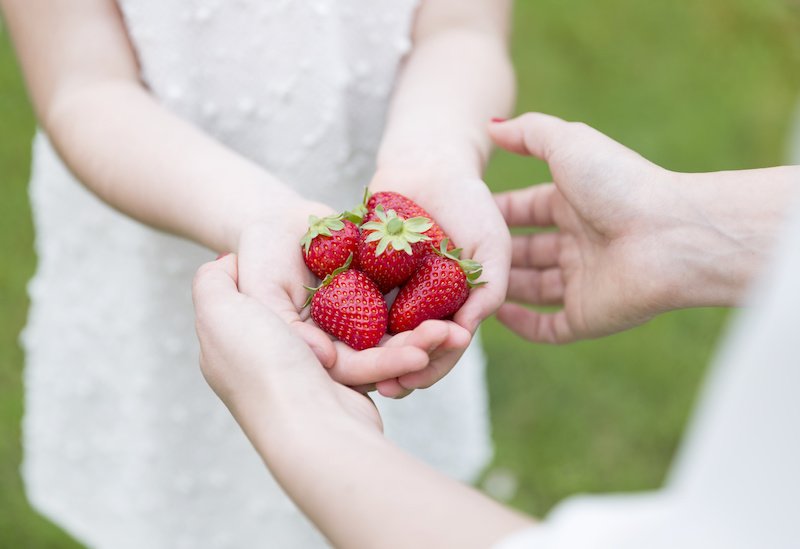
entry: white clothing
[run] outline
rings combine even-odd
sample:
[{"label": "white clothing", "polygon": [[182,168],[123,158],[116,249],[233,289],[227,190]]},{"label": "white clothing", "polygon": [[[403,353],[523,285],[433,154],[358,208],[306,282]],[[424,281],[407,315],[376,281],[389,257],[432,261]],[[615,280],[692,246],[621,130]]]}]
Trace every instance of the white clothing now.
[{"label": "white clothing", "polygon": [[[311,548],[325,544],[281,491],[233,420],[203,380],[198,367],[189,284],[197,267],[212,256],[207,250],[133,222],[101,202],[70,175],[42,134],[36,136],[30,195],[36,229],[37,272],[29,287],[31,302],[29,321],[22,338],[26,353],[23,476],[30,501],[40,511],[89,546],[104,548]],[[141,66],[143,80],[164,106],[266,169],[308,197],[341,209],[355,204],[374,171],[374,159],[399,61],[410,48],[410,29],[418,0],[184,0],[119,0]],[[491,455],[482,352],[475,347],[444,381],[403,401],[378,401],[389,436],[433,465],[461,480],[472,480]]]},{"label": "white clothing", "polygon": [[800,547],[800,334],[797,320],[800,309],[800,207],[789,225],[772,269],[753,294],[753,308],[742,313],[717,360],[689,432],[665,488],[652,494],[580,497],[573,498],[559,505],[543,524],[514,534],[496,545],[496,549],[710,549],[787,549]]}]

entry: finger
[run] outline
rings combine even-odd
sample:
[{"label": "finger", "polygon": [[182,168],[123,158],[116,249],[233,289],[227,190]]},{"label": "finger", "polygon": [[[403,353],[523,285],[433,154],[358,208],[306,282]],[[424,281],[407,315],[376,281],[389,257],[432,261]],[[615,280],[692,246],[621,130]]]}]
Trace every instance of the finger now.
[{"label": "finger", "polygon": [[544,227],[554,226],[553,207],[555,198],[559,192],[553,183],[543,183],[520,189],[495,194],[494,198],[506,222],[509,227],[527,227],[531,226]]},{"label": "finger", "polygon": [[402,387],[409,390],[416,389],[425,389],[435,384],[449,373],[466,350],[471,340],[470,332],[459,326],[455,326],[458,328],[451,331],[451,335],[446,342],[439,347],[431,356],[431,360],[426,369],[401,376],[397,380]]},{"label": "finger", "polygon": [[377,390],[376,384],[372,383],[373,384],[366,384],[349,387],[359,393],[366,395],[370,392]]},{"label": "finger", "polygon": [[[454,316],[453,320],[473,334],[484,319],[494,313],[505,299],[508,282],[508,277],[511,261],[511,238],[505,226],[502,231],[497,231],[489,238],[480,239],[474,253],[474,260],[482,264],[482,273],[479,281],[487,283],[471,289],[468,299]],[[498,223],[503,224],[498,213],[497,218]]]},{"label": "finger", "polygon": [[277,312],[271,298],[278,293],[287,294],[293,309],[297,312],[308,294],[303,289],[303,285],[312,285],[314,281],[313,275],[303,264],[302,255],[293,235],[274,228],[258,226],[244,234],[239,245],[240,278],[239,285],[241,292],[258,300]]},{"label": "finger", "polygon": [[413,330],[385,337],[380,346],[360,351],[356,351],[343,343],[336,341],[337,358],[336,363],[330,371],[330,375],[339,382],[349,386],[368,384],[391,378],[395,378],[410,372],[418,371],[428,366],[431,354],[448,340],[452,323],[441,321],[426,321]]},{"label": "finger", "polygon": [[218,260],[204,264],[198,270],[193,280],[192,289],[193,299],[197,315],[205,317],[216,308],[228,304],[231,299],[238,299],[239,293],[237,285],[237,263],[235,254],[230,254]]},{"label": "finger", "polygon": [[441,346],[446,343],[451,336],[451,329],[461,329],[458,326],[451,322],[440,320],[428,320],[423,322],[413,330],[402,332],[386,339],[383,344],[387,347],[391,347],[412,346],[423,350],[430,355],[432,353]]},{"label": "finger", "polygon": [[569,132],[571,127],[570,123],[556,117],[541,113],[527,113],[513,119],[503,122],[490,124],[489,133],[494,142],[499,146],[511,152],[522,155],[533,156],[542,160],[548,161],[556,142]]},{"label": "finger", "polygon": [[511,268],[507,299],[535,305],[555,305],[563,303],[565,289],[562,270],[557,268],[543,270]]},{"label": "finger", "polygon": [[558,233],[540,233],[529,235],[516,235],[512,236],[512,259],[511,263],[512,267],[538,268],[536,269],[555,267],[558,263],[560,249],[561,235]]},{"label": "finger", "polygon": [[473,334],[484,319],[494,313],[505,299],[507,289],[510,264],[510,248],[507,256],[501,255],[481,260],[481,249],[476,254],[476,259],[483,264],[483,271],[479,281],[485,281],[486,284],[471,289],[468,299],[452,319],[458,324]]},{"label": "finger", "polygon": [[326,368],[330,369],[335,365],[337,357],[337,352],[333,342],[328,335],[314,324],[300,321],[298,317],[298,319],[289,323],[289,325],[295,334],[301,338],[312,350],[322,365]]},{"label": "finger", "polygon": [[389,379],[377,383],[376,386],[378,393],[385,397],[395,399],[400,399],[404,398],[412,393],[414,389],[406,389],[400,385],[397,379]]},{"label": "finger", "polygon": [[337,357],[336,363],[329,370],[331,377],[341,384],[352,386],[366,385],[390,378],[394,378],[407,373],[425,368],[429,362],[429,357],[426,351],[413,346],[389,347],[380,346],[360,351],[355,351],[344,343],[340,342],[335,342]]},{"label": "finger", "polygon": [[497,319],[518,335],[532,342],[558,344],[574,341],[578,338],[570,326],[565,311],[554,313],[541,313],[527,309],[519,305],[506,303],[497,311]]}]

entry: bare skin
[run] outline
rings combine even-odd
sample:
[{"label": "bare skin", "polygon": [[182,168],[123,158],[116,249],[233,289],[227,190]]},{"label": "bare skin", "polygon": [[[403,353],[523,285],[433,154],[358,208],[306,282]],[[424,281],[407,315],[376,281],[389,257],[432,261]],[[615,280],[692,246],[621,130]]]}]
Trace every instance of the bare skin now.
[{"label": "bare skin", "polygon": [[[555,228],[554,232],[516,237],[508,298],[527,303],[564,304],[563,311],[544,315],[509,303],[500,310],[500,319],[523,336],[535,341],[562,342],[607,334],[636,325],[667,309],[704,305],[731,305],[740,302],[743,289],[765,262],[800,178],[800,167],[705,174],[676,174],[662,169],[590,128],[541,114],[530,114],[491,127],[490,132],[497,144],[513,152],[533,155],[549,162],[555,182],[496,196],[498,203],[510,225]],[[414,547],[489,547],[515,531],[532,526],[535,521],[437,473],[383,439],[378,411],[366,397],[331,380],[314,356],[267,308],[237,290],[236,258],[231,256],[203,267],[196,277],[194,289],[198,333],[203,352],[201,364],[206,379],[227,405],[282,487],[335,546],[375,548]],[[265,349],[260,341],[274,331],[275,349]]]},{"label": "bare skin", "polygon": [[[498,318],[522,337],[537,342],[562,343],[611,334],[640,324],[665,311],[686,307],[738,305],[745,289],[766,262],[800,179],[800,167],[786,167],[702,174],[684,174],[667,171],[584,124],[570,123],[548,115],[531,113],[507,122],[491,124],[490,132],[497,145],[515,153],[539,158],[549,164],[554,182],[496,195],[496,200],[510,227],[550,228],[550,232],[513,236],[513,255],[507,303],[498,311]],[[564,306],[556,313],[540,313],[519,304]]]},{"label": "bare skin", "polygon": [[[296,194],[289,181],[283,181],[166,110],[139,79],[139,67],[119,10],[114,0],[0,0],[0,6],[13,38],[39,122],[64,161],[87,188],[121,212],[150,226],[186,237],[213,250],[237,252],[240,264],[240,289],[265,304],[294,329],[338,381],[370,389],[378,385],[382,393],[399,398],[416,388],[429,386],[448,373],[467,346],[479,322],[502,304],[510,261],[509,235],[486,187],[479,181],[490,144],[483,134],[486,119],[509,111],[513,94],[513,76],[505,49],[510,1],[429,0],[419,9],[413,31],[414,44],[396,87],[373,188],[392,188],[418,199],[436,215],[446,196],[452,199],[449,207],[485,216],[500,245],[494,250],[485,250],[460,215],[442,214],[444,225],[459,243],[485,262],[490,290],[476,292],[455,322],[433,321],[405,334],[385,338],[380,347],[360,352],[332,340],[300,311],[306,296],[302,286],[316,282],[301,261],[298,243],[309,214],[326,215],[332,209]],[[447,171],[435,170],[433,159],[453,158]],[[456,62],[454,52],[471,51],[469,66]],[[483,82],[494,83],[490,91]],[[454,192],[463,187],[470,193]]]}]

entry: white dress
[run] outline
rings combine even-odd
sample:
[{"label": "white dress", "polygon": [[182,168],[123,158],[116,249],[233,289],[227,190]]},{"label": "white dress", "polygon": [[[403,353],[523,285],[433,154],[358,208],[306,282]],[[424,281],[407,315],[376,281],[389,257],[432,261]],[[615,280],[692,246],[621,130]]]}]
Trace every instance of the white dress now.
[{"label": "white dress", "polygon": [[[102,203],[68,173],[42,134],[35,139],[31,192],[39,265],[29,288],[32,308],[22,339],[27,354],[23,476],[31,504],[89,546],[111,548],[310,548],[324,543],[282,493],[227,412],[199,374],[189,284],[198,265],[212,257],[209,251],[133,222]],[[399,61],[407,51],[417,0],[184,0],[120,0],[120,6],[146,82],[153,94],[168,108],[309,196],[337,208],[351,207],[370,178]],[[379,401],[390,438],[457,479],[472,480],[491,455],[481,349],[473,348],[445,380],[402,401]]]}]

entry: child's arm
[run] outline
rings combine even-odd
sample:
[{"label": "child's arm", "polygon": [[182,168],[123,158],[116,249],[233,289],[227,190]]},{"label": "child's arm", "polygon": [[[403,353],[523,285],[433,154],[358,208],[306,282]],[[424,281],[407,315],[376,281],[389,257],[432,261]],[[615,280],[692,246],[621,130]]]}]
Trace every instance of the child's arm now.
[{"label": "child's arm", "polygon": [[[113,0],[0,0],[0,6],[10,29],[40,124],[68,166],[91,191],[120,211],[146,224],[186,237],[215,250],[240,252],[242,268],[241,289],[266,304],[301,335],[327,366],[337,365],[331,373],[346,383],[380,381],[386,375],[419,370],[428,363],[428,350],[439,346],[449,336],[423,328],[393,341],[391,347],[382,347],[358,353],[344,346],[335,347],[327,335],[310,323],[301,321],[298,311],[307,296],[302,284],[313,285],[314,279],[301,260],[299,242],[309,213],[326,214],[328,207],[307,201],[260,167],[206,135],[202,131],[169,112],[153,98],[138,77],[138,66],[120,13]],[[372,379],[353,377],[371,371]]]},{"label": "child's arm", "polygon": [[66,2],[55,0],[2,0],[2,5],[26,79],[38,119],[67,165],[88,188],[115,208],[147,224],[189,238],[218,251],[237,249],[240,235],[247,225],[264,219],[292,229],[302,235],[306,214],[319,209],[250,161],[228,149],[159,105],[139,80],[137,62],[116,4],[109,0],[82,0]]},{"label": "child's arm", "polygon": [[335,547],[380,549],[385,548],[431,547],[486,548],[512,532],[532,525],[532,520],[493,501],[473,489],[445,477],[389,443],[380,433],[380,419],[374,406],[367,398],[330,380],[313,355],[267,308],[237,292],[236,258],[232,255],[204,266],[195,278],[194,291],[198,335],[201,343],[203,372],[210,385],[227,405],[282,487]]},{"label": "child's arm", "polygon": [[540,313],[509,302],[498,313],[499,319],[519,334],[534,341],[558,343],[610,334],[641,324],[659,313],[680,308],[704,306],[729,306],[739,304],[748,285],[767,262],[793,198],[800,189],[800,166],[701,174],[684,174],[666,171],[584,124],[569,123],[551,116],[531,112],[511,121],[491,125],[491,133],[498,145],[513,152],[540,158],[549,164],[554,183],[534,186],[496,196],[510,226],[556,228],[558,230],[515,236],[508,299],[514,302],[563,307],[559,312]]},{"label": "child's arm", "polygon": [[[420,5],[413,31],[413,47],[399,76],[378,157],[378,170],[370,186],[373,191],[394,190],[411,197],[429,211],[459,247],[464,248],[464,257],[471,257],[483,264],[483,279],[489,283],[472,291],[469,299],[455,317],[456,322],[473,333],[481,321],[499,307],[505,296],[510,258],[510,237],[504,221],[481,178],[491,149],[486,129],[491,117],[506,116],[512,107],[514,95],[514,76],[507,49],[511,0],[426,0]],[[403,377],[392,387],[385,384],[378,388],[386,394],[429,385],[449,370],[457,359],[458,351],[443,355],[430,369]]]}]

